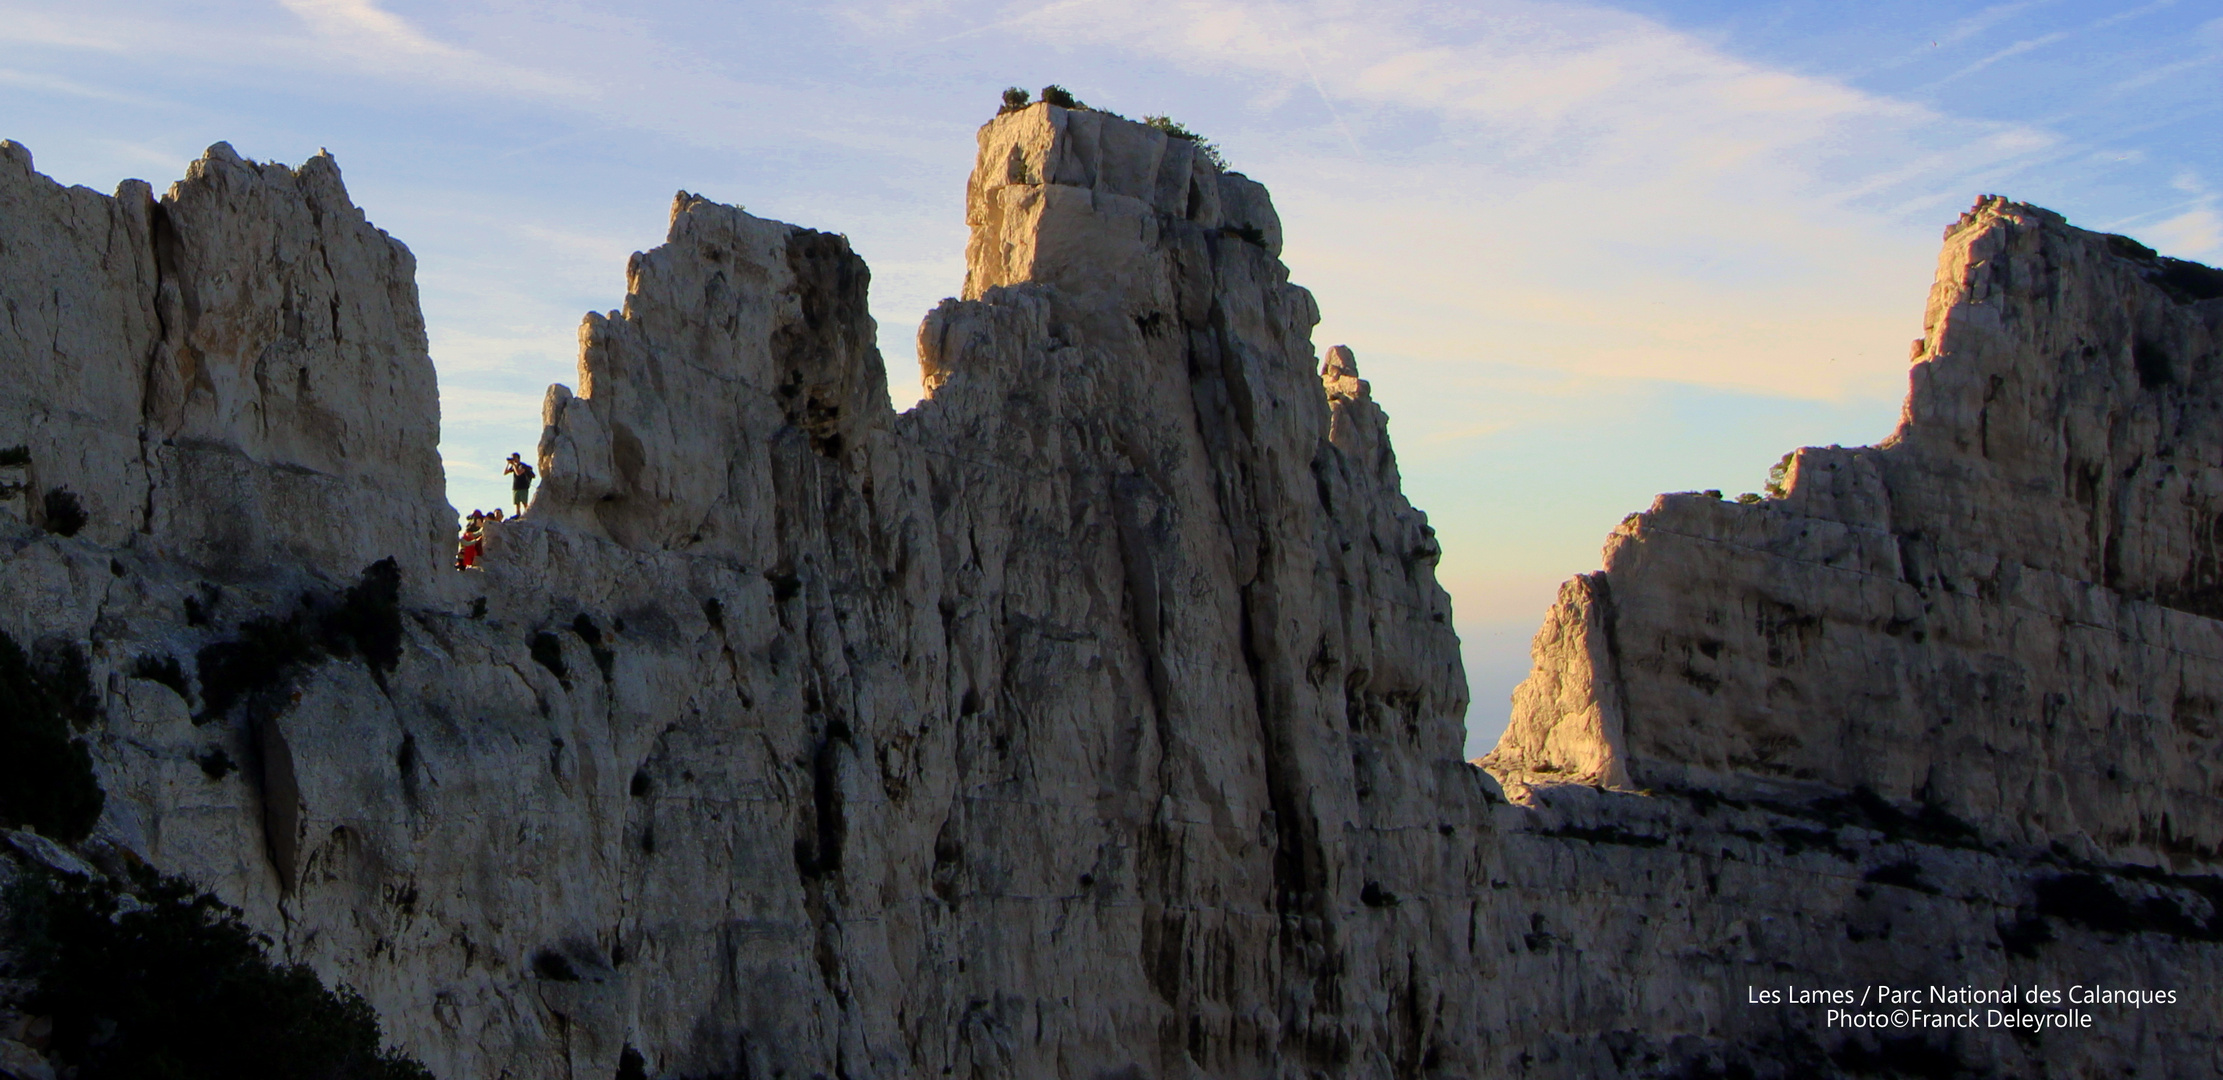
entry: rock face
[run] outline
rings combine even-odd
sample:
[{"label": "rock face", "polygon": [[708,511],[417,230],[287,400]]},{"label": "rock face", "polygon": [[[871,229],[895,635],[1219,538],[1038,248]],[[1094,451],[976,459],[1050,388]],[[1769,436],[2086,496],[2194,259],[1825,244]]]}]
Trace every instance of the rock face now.
[{"label": "rock face", "polygon": [[1614,531],[1603,572],[1569,583],[1536,643],[1537,670],[1516,694],[1515,720],[1488,764],[1505,777],[1782,796],[1866,788],[1894,803],[1949,815],[2000,841],[2065,845],[2079,857],[2164,866],[2213,865],[2223,844],[2223,727],[2223,392],[2223,272],[2156,257],[2130,240],[2075,230],[2049,211],[1987,198],[1948,231],[1900,429],[1879,448],[1806,448],[1789,457],[1779,496],[1750,506],[1692,494],[1667,496]]},{"label": "rock face", "polygon": [[[2005,1074],[2200,1060],[2203,1016],[2153,1009],[2098,1030],[2026,1041],[1988,1031],[1902,1045],[1741,1003],[1746,982],[2093,980],[2200,988],[2223,975],[2212,881],[2121,864],[2103,839],[2082,864],[1896,808],[1900,793],[1833,759],[1798,789],[1666,747],[1622,628],[1642,587],[1586,578],[1563,597],[1500,762],[1525,804],[1456,756],[1466,695],[1431,529],[1401,496],[1385,423],[1347,348],[1313,360],[1314,303],[1277,260],[1281,229],[1262,187],[1203,162],[1189,143],[1108,115],[1036,104],[986,125],[966,204],[974,228],[965,287],[920,326],[929,398],[900,416],[888,407],[862,265],[842,240],[681,194],[665,244],[633,259],[623,309],[585,319],[578,386],[550,388],[536,501],[490,537],[483,573],[444,569],[433,384],[403,249],[362,222],[325,157],[293,171],[213,151],[159,204],[129,183],[112,199],[46,182],[12,146],[0,182],[0,282],[12,314],[0,361],[34,391],[0,415],[39,505],[0,521],[0,628],[35,655],[81,655],[99,712],[87,736],[108,798],[87,857],[145,859],[238,903],[284,954],[364,993],[398,1042],[444,1076],[783,1076],[1333,1077],[1854,1073],[1926,1052]],[[2193,766],[2142,746],[2108,759],[2126,779],[2075,778],[2078,813],[2137,816],[2136,768],[2196,786]],[[2185,304],[2164,298],[2149,338],[2187,358]],[[2137,259],[2097,264],[2133,289],[2183,268]],[[2213,786],[2179,792],[2174,830],[2211,820]],[[1937,614],[1907,658],[1954,663]],[[43,492],[77,493],[83,524],[60,529]],[[1730,575],[1756,560],[1728,547],[1699,569]],[[1816,501],[1818,456],[1806,454],[1792,487]],[[1652,797],[1541,780],[1658,786]]]},{"label": "rock face", "polygon": [[350,204],[333,160],[321,155],[297,170],[245,162],[219,143],[157,202],[144,182],[127,181],[111,199],[38,176],[24,147],[0,143],[0,280],[10,317],[0,347],[9,358],[10,394],[0,396],[0,437],[29,451],[18,519],[61,527],[80,515],[89,540],[124,547],[133,533],[158,537],[164,553],[220,578],[357,567],[393,555],[416,583],[443,562],[451,514],[441,494],[435,383],[414,287],[414,260]]},{"label": "rock face", "polygon": [[[2223,638],[2217,527],[2223,519],[2222,271],[2159,257],[2127,238],[2082,232],[2046,210],[1987,197],[1948,230],[1900,429],[1878,448],[1805,448],[1787,456],[1772,497],[1751,505],[1693,493],[1666,495],[1613,531],[1602,571],[1567,582],[1534,642],[1532,675],[1515,691],[1512,723],[1484,765],[1542,814],[1573,813],[1572,833],[1636,848],[1591,861],[1627,895],[1620,910],[1658,938],[1708,944],[1679,965],[1699,983],[1735,984],[1737,967],[1770,958],[1838,981],[2000,985],[1993,972],[2036,970],[2088,985],[2198,985],[2215,968],[2223,924],[2223,767],[2218,764]],[[2165,1022],[2083,1056],[2089,1070],[2129,1061],[2162,1075],[2196,1075],[2223,1062]],[[2013,1075],[2071,1067],[1963,1035],[1930,1062]],[[1875,1062],[1812,1046],[1816,1031],[1758,1025],[1744,1045],[1776,1061]],[[1623,986],[1606,990],[1615,1016],[1694,1011]],[[2062,920],[2109,934],[2105,950],[2051,936]],[[1788,867],[1817,842],[1839,874]],[[1658,796],[1616,799],[1574,785]]]}]

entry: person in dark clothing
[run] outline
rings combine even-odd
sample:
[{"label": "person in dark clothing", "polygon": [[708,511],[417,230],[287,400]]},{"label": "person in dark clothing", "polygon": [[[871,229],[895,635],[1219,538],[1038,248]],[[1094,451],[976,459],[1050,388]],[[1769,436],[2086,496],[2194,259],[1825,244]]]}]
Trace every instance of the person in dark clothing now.
[{"label": "person in dark clothing", "polygon": [[512,477],[514,516],[521,516],[525,511],[529,501],[530,488],[535,477],[535,471],[531,465],[523,461],[519,453],[513,453],[509,456],[504,473]]}]

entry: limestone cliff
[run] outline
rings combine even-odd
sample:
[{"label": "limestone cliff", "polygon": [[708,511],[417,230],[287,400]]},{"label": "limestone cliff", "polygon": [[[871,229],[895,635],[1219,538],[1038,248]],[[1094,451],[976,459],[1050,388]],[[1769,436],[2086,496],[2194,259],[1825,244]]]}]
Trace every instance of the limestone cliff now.
[{"label": "limestone cliff", "polygon": [[[159,202],[134,181],[111,198],[50,183],[10,143],[0,173],[0,366],[28,392],[1,406],[0,447],[25,445],[20,513],[0,518],[0,629],[34,656],[78,657],[104,809],[81,853],[103,866],[142,860],[212,887],[292,957],[368,996],[399,1043],[443,1076],[1343,1076],[1854,1075],[1920,1052],[2004,1075],[2199,1060],[2202,1016],[2154,1010],[2069,1039],[1980,1033],[1901,1044],[1738,1003],[1746,982],[2077,978],[2217,985],[2213,880],[2120,865],[2104,842],[2073,867],[1900,810],[1839,761],[1789,794],[1658,782],[1656,762],[1744,775],[1663,753],[1630,649],[1624,589],[1591,579],[1552,618],[1517,734],[1523,772],[1655,786],[1654,796],[1522,783],[1523,806],[1457,755],[1466,696],[1432,531],[1401,495],[1384,419],[1346,348],[1314,361],[1315,303],[1277,260],[1281,229],[1263,187],[1202,160],[1188,142],[1105,114],[1036,104],[986,125],[965,205],[973,230],[965,288],[919,328],[929,399],[902,415],[888,408],[863,265],[841,239],[681,194],[665,244],[632,260],[623,308],[585,318],[577,384],[548,391],[538,496],[470,574],[444,568],[434,388],[405,250],[363,222],[326,157],[296,169],[246,163],[219,145]],[[2049,900],[2068,876],[2143,913],[2124,925]],[[2093,814],[2136,814],[2128,781],[2071,788]],[[2148,336],[2188,364],[2180,307],[2168,298]],[[2179,794],[2184,823],[2209,821],[2213,787]],[[2109,761],[2129,775],[2193,777],[2133,754]],[[2187,271],[2133,257],[2123,288]],[[1950,658],[1939,615],[1910,657]],[[2120,399],[2071,402],[2103,431]],[[1820,491],[1805,457],[1793,489]]]},{"label": "limestone cliff", "polygon": [[1603,572],[1568,584],[1536,645],[1537,670],[1516,694],[1514,722],[1488,763],[1503,776],[1784,796],[1864,787],[1901,806],[1952,815],[1996,839],[2151,865],[2213,866],[2223,842],[2223,765],[2217,758],[2223,702],[2223,391],[2223,272],[2158,257],[2125,238],[2081,232],[2045,210],[1988,198],[1948,230],[1900,428],[1879,448],[1807,448],[1790,455],[1777,497],[1746,505],[1693,494],[1668,495],[1614,531]]},{"label": "limestone cliff", "polygon": [[[1602,571],[1567,582],[1533,643],[1533,672],[1514,694],[1512,723],[1484,765],[1542,814],[1574,813],[1576,831],[1635,848],[1593,862],[1618,893],[1636,871],[1635,920],[1654,938],[1705,943],[1676,967],[1690,975],[1768,962],[1862,982],[1986,983],[2014,970],[2107,984],[2210,986],[2223,933],[2223,775],[2218,765],[2223,636],[2216,524],[2223,521],[2223,428],[2217,421],[2223,342],[2223,271],[2159,256],[2128,238],[2084,232],[2044,210],[1988,196],[1947,231],[1900,427],[1881,447],[1803,449],[1786,456],[1769,497],[1753,504],[1697,493],[1667,494],[1613,530]],[[2115,1068],[2186,1077],[2223,1067],[2198,1032],[2213,1029],[2206,1003],[2105,1049],[1954,1036],[1885,1070],[1920,1074],[2080,1075]],[[1750,1027],[1743,1052],[1767,1059],[1887,1066],[1882,1057],[1813,1052],[1813,1030]],[[1760,868],[1820,846],[1837,873]],[[1617,990],[1615,1015],[1646,1011],[1674,993]],[[1686,999],[1666,1003],[1667,1014],[1704,1010]],[[1686,935],[1659,924],[1714,921]],[[2097,937],[2055,937],[2063,921]]]},{"label": "limestone cliff", "polygon": [[421,583],[444,561],[451,516],[441,495],[434,376],[415,294],[413,258],[350,203],[331,158],[320,155],[298,170],[248,163],[219,143],[158,201],[143,182],[127,181],[112,198],[59,186],[32,171],[29,152],[13,143],[0,146],[0,282],[9,303],[6,346],[13,392],[0,398],[0,433],[29,450],[28,493],[16,516],[43,521],[47,496],[64,492],[83,512],[89,540],[123,547],[133,532],[158,538],[165,552],[212,574],[263,576],[302,568],[353,571],[380,557],[397,556],[407,577]]},{"label": "limestone cliff", "polygon": [[[204,553],[207,531],[258,520],[259,489],[163,475],[137,483],[45,473],[100,495],[77,538],[21,532],[11,557],[16,637],[85,640],[109,683],[104,838],[235,897],[295,955],[366,991],[428,1063],[445,1075],[609,1073],[630,1044],[662,1075],[734,1070],[747,1075],[1253,1071],[1281,1062],[1412,1062],[1469,1036],[1431,1018],[1458,962],[1425,945],[1444,912],[1368,904],[1470,859],[1441,845],[1438,805],[1478,807],[1485,780],[1455,758],[1465,691],[1427,527],[1401,499],[1379,416],[1342,352],[1324,389],[1307,336],[1316,308],[1273,257],[1274,222],[1262,188],[1197,161],[1186,142],[1122,121],[1038,105],[989,126],[971,196],[986,239],[1037,238],[1029,255],[976,263],[965,299],[944,303],[920,331],[934,395],[902,417],[888,409],[860,263],[841,240],[682,195],[666,245],[634,259],[625,308],[584,322],[579,385],[550,390],[539,499],[492,541],[484,575],[432,573],[420,532],[398,527],[364,547],[231,552],[293,561],[266,577]],[[124,220],[101,235],[147,261],[101,296],[146,297],[139,337],[86,346],[134,387],[106,427],[172,424],[273,476],[378,495],[391,468],[431,452],[432,386],[399,245],[367,242],[326,158],[296,171],[242,164],[219,147],[162,206],[59,190],[20,169],[26,221],[83,218],[70,199]],[[212,664],[252,620],[283,616],[301,579],[340,587],[388,555],[414,595],[392,665],[296,658],[271,687],[212,694]],[[110,520],[140,492],[202,498],[195,522]],[[354,388],[334,428],[377,444],[311,439],[323,379]],[[296,277],[339,233],[361,279]],[[193,761],[212,744],[259,766],[212,782]],[[154,654],[187,660],[191,687],[131,676]],[[70,368],[39,341],[14,353],[41,370]],[[361,329],[340,317],[376,304],[389,321]],[[165,240],[187,225],[227,243]],[[424,515],[348,515],[406,525]]]}]

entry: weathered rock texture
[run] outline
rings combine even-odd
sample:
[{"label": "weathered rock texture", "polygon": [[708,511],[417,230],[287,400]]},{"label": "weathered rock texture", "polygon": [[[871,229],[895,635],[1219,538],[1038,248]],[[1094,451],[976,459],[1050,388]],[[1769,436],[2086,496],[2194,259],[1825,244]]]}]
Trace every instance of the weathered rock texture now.
[{"label": "weathered rock texture", "polygon": [[1865,787],[1898,804],[1945,812],[2000,840],[2152,865],[2213,865],[2223,835],[2223,475],[2223,272],[2158,258],[2124,238],[2081,232],[2044,210],[1987,198],[1948,231],[1900,429],[1879,448],[1805,448],[1790,457],[1780,496],[1753,505],[1675,494],[1624,522],[1608,544],[1605,572],[1569,582],[1536,643],[1537,670],[1516,694],[1515,721],[1489,761],[1503,776],[1781,795]]},{"label": "weathered rock texture", "polygon": [[[1693,493],[1667,495],[1614,530],[1601,572],[1568,581],[1533,644],[1534,672],[1515,692],[1513,722],[1485,764],[1519,796],[1580,808],[1690,800],[1699,811],[1705,900],[1675,920],[1734,917],[1685,971],[1721,970],[1727,953],[1797,955],[1808,972],[1951,984],[2031,958],[2089,986],[2107,968],[2132,984],[2209,986],[2223,929],[2223,760],[2218,757],[2223,681],[2223,272],[2158,256],[2127,238],[2078,231],[2049,211],[1988,197],[1948,230],[1900,429],[1879,448],[1805,448],[1787,457],[1775,496],[1749,505]],[[1781,899],[1733,838],[1772,836],[1796,852],[1816,840],[1870,885],[1838,908],[1823,874]],[[2116,1060],[2166,1076],[2223,1066],[2181,1030],[2139,1032]],[[2067,959],[2025,932],[2073,909],[2091,926],[2119,930],[2118,951]],[[1617,888],[1641,867],[1647,892],[1697,892],[1694,877],[1661,891],[1651,874],[1694,875],[1694,860],[1624,851],[1610,861]],[[2039,1065],[1996,1045],[1954,1060],[2015,1075]],[[1919,855],[1895,870],[1854,840],[1877,832]],[[1707,827],[1725,801],[1739,813],[1797,811],[1793,820]],[[1828,962],[1782,935],[1840,936],[1856,943]],[[1570,783],[1665,797],[1570,801]],[[1673,838],[1612,816],[1613,840]],[[2194,1030],[2213,1030],[2213,1004],[2201,1004]]]},{"label": "weathered rock texture", "polygon": [[452,517],[441,494],[435,383],[415,294],[413,258],[351,205],[332,159],[321,154],[297,170],[242,161],[225,143],[214,146],[157,202],[144,182],[127,180],[110,199],[83,188],[65,189],[32,171],[31,154],[17,143],[0,143],[0,285],[8,316],[0,337],[10,387],[0,398],[0,438],[31,456],[15,517],[41,523],[67,503],[81,511],[88,540],[120,547],[135,533],[158,538],[164,554],[217,576],[353,569],[391,555],[417,583],[442,563]]},{"label": "weathered rock texture", "polygon": [[[1402,497],[1382,415],[1344,348],[1314,366],[1314,303],[1277,262],[1280,227],[1262,187],[1200,161],[1190,143],[1102,114],[1034,105],[988,124],[966,202],[974,229],[965,288],[920,327],[929,398],[901,416],[888,408],[862,265],[842,240],[681,194],[666,244],[633,260],[624,309],[585,319],[578,387],[550,389],[536,502],[490,538],[483,573],[441,569],[433,386],[404,251],[362,222],[324,157],[296,171],[244,163],[219,146],[159,205],[131,184],[112,199],[46,182],[13,147],[0,174],[0,277],[13,319],[0,358],[35,393],[1,417],[0,444],[27,443],[32,487],[79,492],[87,522],[66,537],[39,510],[0,522],[0,628],[21,642],[80,646],[103,709],[93,740],[108,806],[87,851],[190,874],[246,909],[284,953],[364,992],[400,1043],[444,1076],[614,1076],[630,1046],[650,1076],[1340,1077],[1845,1072],[1901,1047],[1740,1004],[1745,982],[2079,977],[2215,986],[2214,902],[2197,881],[2093,863],[2090,888],[2189,919],[2126,928],[2045,906],[2062,868],[1845,794],[1856,778],[1832,772],[1773,802],[1523,786],[1525,807],[1456,756],[1466,696],[1431,530]],[[1650,777],[1611,598],[1593,582],[1546,634],[1552,715],[1524,712],[1533,776]],[[2181,1009],[2030,1043],[1980,1032],[1933,1048],[2000,1073],[2193,1059],[2200,1021]],[[2213,789],[2178,796],[2204,822]]]}]

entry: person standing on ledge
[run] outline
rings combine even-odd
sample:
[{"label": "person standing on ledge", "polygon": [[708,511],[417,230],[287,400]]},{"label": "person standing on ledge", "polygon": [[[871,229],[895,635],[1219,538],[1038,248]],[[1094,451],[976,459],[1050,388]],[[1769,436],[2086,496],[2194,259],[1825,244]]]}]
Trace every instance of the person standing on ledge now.
[{"label": "person standing on ledge", "polygon": [[505,474],[512,476],[513,500],[515,507],[515,516],[522,516],[528,504],[530,488],[535,476],[535,472],[532,466],[522,461],[520,453],[511,453],[505,468]]}]

